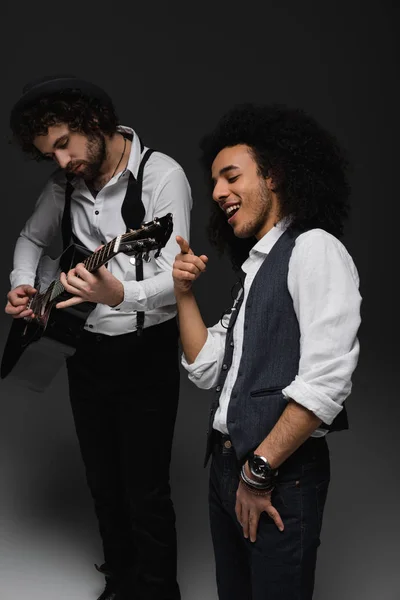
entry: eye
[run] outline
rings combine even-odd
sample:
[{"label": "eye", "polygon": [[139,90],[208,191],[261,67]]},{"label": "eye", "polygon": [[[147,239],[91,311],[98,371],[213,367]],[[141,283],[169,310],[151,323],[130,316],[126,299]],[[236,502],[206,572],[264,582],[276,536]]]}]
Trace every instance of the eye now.
[{"label": "eye", "polygon": [[67,147],[68,143],[68,139],[62,143],[61,142],[58,146],[58,148],[63,149],[65,149]]},{"label": "eye", "polygon": [[238,179],[239,175],[238,175],[231,177],[227,178],[227,180],[229,183],[233,183],[234,182]]}]

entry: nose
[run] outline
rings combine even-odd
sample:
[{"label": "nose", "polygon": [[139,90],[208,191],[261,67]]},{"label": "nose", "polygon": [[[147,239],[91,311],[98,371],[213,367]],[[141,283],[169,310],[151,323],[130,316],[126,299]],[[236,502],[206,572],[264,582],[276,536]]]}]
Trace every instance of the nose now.
[{"label": "nose", "polygon": [[213,200],[220,203],[221,202],[226,199],[229,195],[229,190],[227,182],[225,179],[222,178],[217,181],[213,190],[213,195],[212,193]]},{"label": "nose", "polygon": [[62,169],[64,169],[67,167],[71,160],[69,154],[64,150],[59,149],[54,151],[54,158],[55,160]]}]

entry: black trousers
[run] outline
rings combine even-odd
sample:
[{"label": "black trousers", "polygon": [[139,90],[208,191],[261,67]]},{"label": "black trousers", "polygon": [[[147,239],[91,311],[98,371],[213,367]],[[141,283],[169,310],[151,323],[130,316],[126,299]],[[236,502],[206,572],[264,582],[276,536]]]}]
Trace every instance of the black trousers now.
[{"label": "black trousers", "polygon": [[238,487],[240,469],[234,450],[228,437],[216,434],[210,473],[209,506],[211,530],[215,556],[218,593],[220,600],[311,600],[313,594],[315,569],[323,514],[330,477],[329,451],[325,438],[307,440],[279,469],[278,482],[272,493],[272,504],[280,513],[285,529],[281,533],[266,513],[261,514],[255,543],[245,538],[235,513],[236,492]]},{"label": "black trousers", "polygon": [[67,362],[71,403],[76,429],[89,487],[93,498],[104,550],[105,568],[112,573],[126,599],[139,598],[143,600],[180,600],[180,594],[177,582],[177,551],[174,510],[170,494],[169,473],[171,450],[179,396],[179,365],[178,332],[176,319],[145,329],[140,337],[133,333],[113,337],[84,332],[76,352]]}]

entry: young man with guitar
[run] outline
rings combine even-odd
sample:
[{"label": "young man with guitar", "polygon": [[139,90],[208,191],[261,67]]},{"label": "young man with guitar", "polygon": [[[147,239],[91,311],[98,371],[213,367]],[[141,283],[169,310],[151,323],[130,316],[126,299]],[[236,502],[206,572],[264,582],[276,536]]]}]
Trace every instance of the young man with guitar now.
[{"label": "young man with guitar", "polygon": [[[66,268],[44,294],[63,292],[58,301],[52,300],[52,331],[57,329],[57,316],[62,314],[68,321],[68,313],[86,306],[81,327],[76,328],[75,351],[67,360],[70,397],[76,430],[99,525],[104,551],[104,564],[98,568],[106,577],[106,587],[98,600],[121,600],[135,598],[158,600],[179,600],[180,593],[177,581],[175,515],[170,495],[169,468],[179,389],[178,335],[171,265],[177,252],[176,233],[188,239],[192,201],[190,187],[182,168],[170,156],[145,148],[133,129],[119,125],[113,102],[105,91],[92,83],[73,76],[60,76],[42,78],[27,85],[11,112],[11,130],[24,151],[37,159],[54,160],[58,168],[49,179],[17,241],[6,312],[23,323],[38,323],[45,309],[39,308],[38,268],[44,250],[58,237],[62,238],[64,250],[83,247],[92,257]],[[140,252],[162,247],[162,251],[143,260]]]}]

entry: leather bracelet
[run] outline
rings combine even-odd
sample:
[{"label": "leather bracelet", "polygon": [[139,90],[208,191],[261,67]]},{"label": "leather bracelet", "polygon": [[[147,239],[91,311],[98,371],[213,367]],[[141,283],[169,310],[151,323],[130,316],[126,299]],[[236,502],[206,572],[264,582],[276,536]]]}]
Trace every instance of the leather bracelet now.
[{"label": "leather bracelet", "polygon": [[240,475],[243,482],[248,486],[253,489],[261,491],[269,491],[273,489],[274,485],[274,480],[265,481],[261,482],[258,482],[248,477],[245,471],[245,467],[243,464]]},{"label": "leather bracelet", "polygon": [[252,494],[258,496],[264,497],[268,495],[273,491],[274,487],[271,488],[267,490],[261,491],[263,490],[257,490],[253,487],[249,485],[242,479],[241,480],[241,481],[243,485],[246,489],[248,491]]}]

